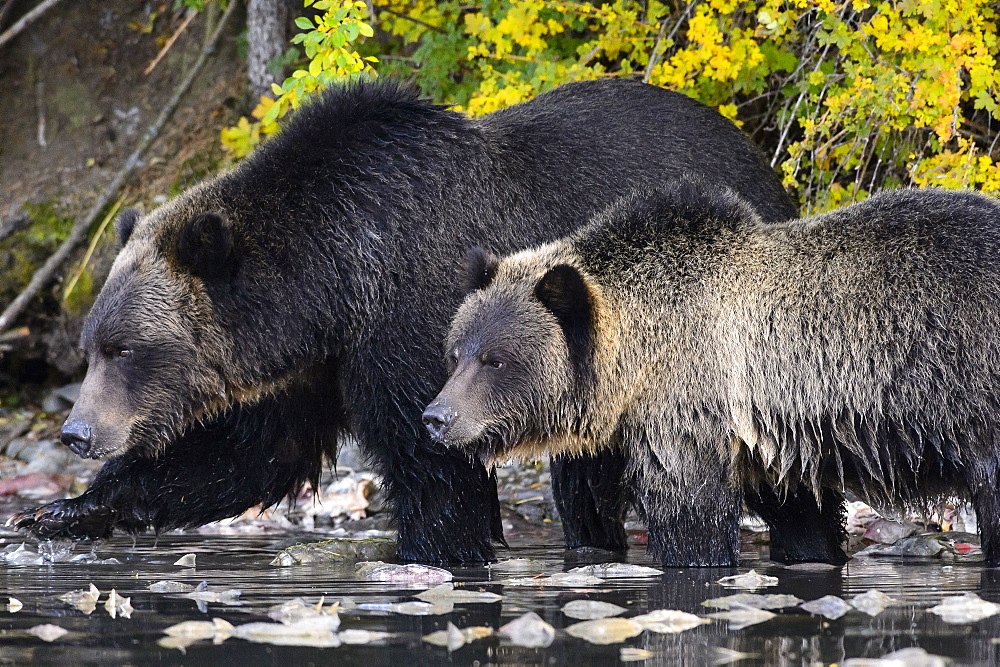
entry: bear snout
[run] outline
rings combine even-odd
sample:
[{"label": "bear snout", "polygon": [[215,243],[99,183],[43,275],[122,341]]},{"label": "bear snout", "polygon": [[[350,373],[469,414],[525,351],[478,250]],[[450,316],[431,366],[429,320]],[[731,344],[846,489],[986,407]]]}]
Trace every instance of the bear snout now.
[{"label": "bear snout", "polygon": [[79,456],[85,458],[89,456],[91,450],[93,435],[93,431],[90,425],[80,420],[74,420],[70,419],[63,426],[60,435],[60,441],[72,451]]},{"label": "bear snout", "polygon": [[444,405],[433,403],[424,412],[422,416],[422,421],[432,437],[436,440],[443,442],[448,431],[458,415],[450,408]]}]

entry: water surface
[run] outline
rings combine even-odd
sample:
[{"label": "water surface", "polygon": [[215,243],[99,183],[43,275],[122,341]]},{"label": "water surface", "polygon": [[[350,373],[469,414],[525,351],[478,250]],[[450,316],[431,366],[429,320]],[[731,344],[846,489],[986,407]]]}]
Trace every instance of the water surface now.
[{"label": "water surface", "polygon": [[[395,602],[409,599],[427,586],[367,581],[356,576],[353,565],[304,565],[280,568],[268,565],[278,550],[296,540],[291,536],[229,536],[175,535],[161,537],[119,538],[101,546],[99,556],[120,559],[121,565],[62,563],[39,566],[0,566],[0,595],[17,597],[25,607],[15,614],[0,611],[0,663],[147,664],[154,661],[170,664],[294,665],[320,663],[373,665],[464,664],[618,664],[622,647],[642,648],[654,654],[645,665],[803,665],[840,663],[849,658],[876,657],[914,645],[964,664],[1000,664],[1000,615],[973,624],[949,625],[926,610],[946,596],[972,591],[987,600],[1000,601],[1000,572],[974,563],[931,561],[855,560],[843,568],[816,572],[784,568],[748,551],[740,568],[671,570],[653,579],[609,580],[603,585],[579,589],[504,586],[501,579],[567,570],[576,565],[557,544],[533,536],[516,542],[501,558],[532,558],[543,562],[540,570],[513,574],[483,567],[451,568],[456,580],[504,596],[500,603],[459,605],[446,616],[414,617],[351,609],[341,613],[342,629],[363,629],[397,633],[383,644],[318,649],[264,645],[231,638],[218,646],[204,640],[181,651],[158,646],[164,628],[183,621],[222,618],[235,625],[267,619],[267,608],[301,595],[309,601]],[[720,620],[674,636],[645,632],[620,644],[597,646],[559,632],[552,646],[542,649],[526,649],[494,636],[465,646],[452,653],[421,641],[422,636],[445,627],[449,621],[460,628],[475,625],[497,627],[531,610],[559,629],[578,621],[565,617],[559,609],[573,599],[605,600],[627,608],[626,617],[661,608],[703,614],[712,611],[701,605],[705,599],[737,593],[714,582],[751,567],[779,578],[780,584],[758,592],[793,594],[807,601],[829,594],[848,599],[875,587],[899,601],[874,619],[854,609],[833,622],[797,609],[784,610],[774,619],[740,630],[731,630]],[[147,590],[148,584],[165,579],[242,591],[242,607],[209,603],[207,613],[200,613],[194,601]],[[102,602],[89,617],[56,597],[89,586],[131,597],[132,619],[111,619]],[[24,632],[45,622],[61,626],[71,633],[49,644]],[[197,553],[196,568],[181,568],[172,564],[184,553]],[[640,546],[629,553],[629,562],[653,566]]]}]

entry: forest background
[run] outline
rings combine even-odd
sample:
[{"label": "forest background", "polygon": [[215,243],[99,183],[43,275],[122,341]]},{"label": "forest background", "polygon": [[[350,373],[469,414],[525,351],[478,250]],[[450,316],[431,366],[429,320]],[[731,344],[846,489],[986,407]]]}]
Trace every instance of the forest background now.
[{"label": "forest background", "polygon": [[[1000,190],[997,5],[987,0],[906,0],[880,2],[819,0],[701,1],[616,0],[608,3],[541,0],[385,0],[249,0],[227,9],[219,0],[110,1],[6,0],[0,8],[0,84],[22,96],[0,119],[0,307],[14,299],[50,254],[86,221],[81,238],[39,293],[0,336],[0,400],[5,407],[36,399],[35,389],[71,378],[83,368],[74,345],[79,322],[99,288],[116,249],[109,223],[120,206],[154,207],[166,197],[231,164],[281,129],[282,122],[313,94],[330,83],[363,76],[391,77],[412,82],[428,98],[474,116],[521,102],[569,81],[625,76],[679,91],[719,110],[751,136],[806,213],[833,209],[886,187],[919,186]],[[89,223],[82,213],[103,192],[139,135],[122,141],[121,97],[145,88],[136,123],[147,125],[223,19],[230,19],[222,41],[150,151]],[[59,102],[42,84],[54,78],[77,90],[68,107],[88,98],[94,118],[50,124],[51,139],[45,140],[45,111]],[[89,157],[83,147],[99,126],[112,129],[120,149]],[[118,86],[87,79],[86,58],[116,69]],[[78,154],[44,155],[45,145],[75,131]],[[71,26],[78,81],[55,43],[65,36]],[[57,184],[41,176],[58,159],[74,159],[80,168],[62,166]],[[36,23],[5,39],[34,8],[52,5]]]}]

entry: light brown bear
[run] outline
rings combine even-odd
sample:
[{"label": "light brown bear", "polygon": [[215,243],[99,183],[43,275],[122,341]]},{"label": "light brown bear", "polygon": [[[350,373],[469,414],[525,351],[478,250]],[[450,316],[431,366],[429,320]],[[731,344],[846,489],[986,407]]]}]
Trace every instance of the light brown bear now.
[{"label": "light brown bear", "polygon": [[[950,494],[970,498],[979,514],[986,563],[1000,564],[1000,203],[975,193],[934,190],[894,190],[834,212],[781,224],[763,224],[751,208],[730,191],[680,181],[655,193],[629,196],[571,237],[498,260],[481,251],[470,252],[466,279],[472,290],[455,316],[446,344],[450,380],[423,415],[434,438],[486,458],[583,453],[623,447],[629,454],[636,505],[649,527],[649,552],[668,566],[726,566],[738,563],[738,523],[743,501],[769,522],[809,525],[799,537],[786,529],[784,539],[813,540],[812,552],[831,562],[843,562],[841,508],[823,500],[853,486],[873,500],[907,505]],[[823,517],[779,516],[784,498],[811,493],[819,503]],[[779,551],[795,549],[788,543],[771,546]]]}]

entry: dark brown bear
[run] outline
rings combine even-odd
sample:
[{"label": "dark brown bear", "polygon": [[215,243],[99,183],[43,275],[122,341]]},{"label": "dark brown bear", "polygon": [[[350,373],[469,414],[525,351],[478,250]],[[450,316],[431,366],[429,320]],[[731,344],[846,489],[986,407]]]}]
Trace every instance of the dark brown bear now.
[{"label": "dark brown bear", "polygon": [[[714,111],[681,95],[626,80],[570,84],[522,105],[475,120],[432,105],[393,83],[364,83],[329,91],[233,170],[197,186],[143,218],[129,213],[118,222],[123,248],[85,325],[81,342],[90,362],[82,393],[63,429],[62,440],[81,455],[110,459],[88,491],[77,499],[60,501],[18,520],[40,536],[99,537],[116,527],[131,531],[198,525],[278,501],[319,472],[343,432],[355,437],[382,477],[399,531],[398,553],[406,561],[489,561],[502,534],[494,479],[481,464],[431,442],[420,423],[421,409],[446,380],[438,362],[439,342],[462,295],[451,280],[464,248],[478,244],[504,254],[563,236],[632,187],[692,171],[728,184],[748,197],[769,221],[790,218],[795,212],[775,176],[742,134]],[[601,482],[621,477],[623,460],[612,455],[555,466],[569,543],[622,549],[624,500],[617,493],[603,497]]]},{"label": "dark brown bear", "polygon": [[[874,501],[926,507],[927,500],[954,494],[971,499],[978,514],[986,563],[1000,564],[1000,202],[975,193],[938,190],[897,190],[831,213],[780,224],[763,224],[750,205],[731,192],[683,182],[661,192],[628,197],[583,229],[562,240],[497,261],[480,252],[471,254],[471,282],[478,287],[459,308],[446,342],[451,379],[423,415],[437,440],[486,458],[623,451],[631,458],[630,478],[649,529],[649,550],[667,566],[736,565],[739,556],[738,523],[743,499],[773,525],[805,521],[816,534],[808,557],[840,562],[839,492],[850,485]],[[763,501],[805,496],[821,500],[821,516]],[[775,546],[784,560],[799,560],[790,528],[779,534]]]}]

